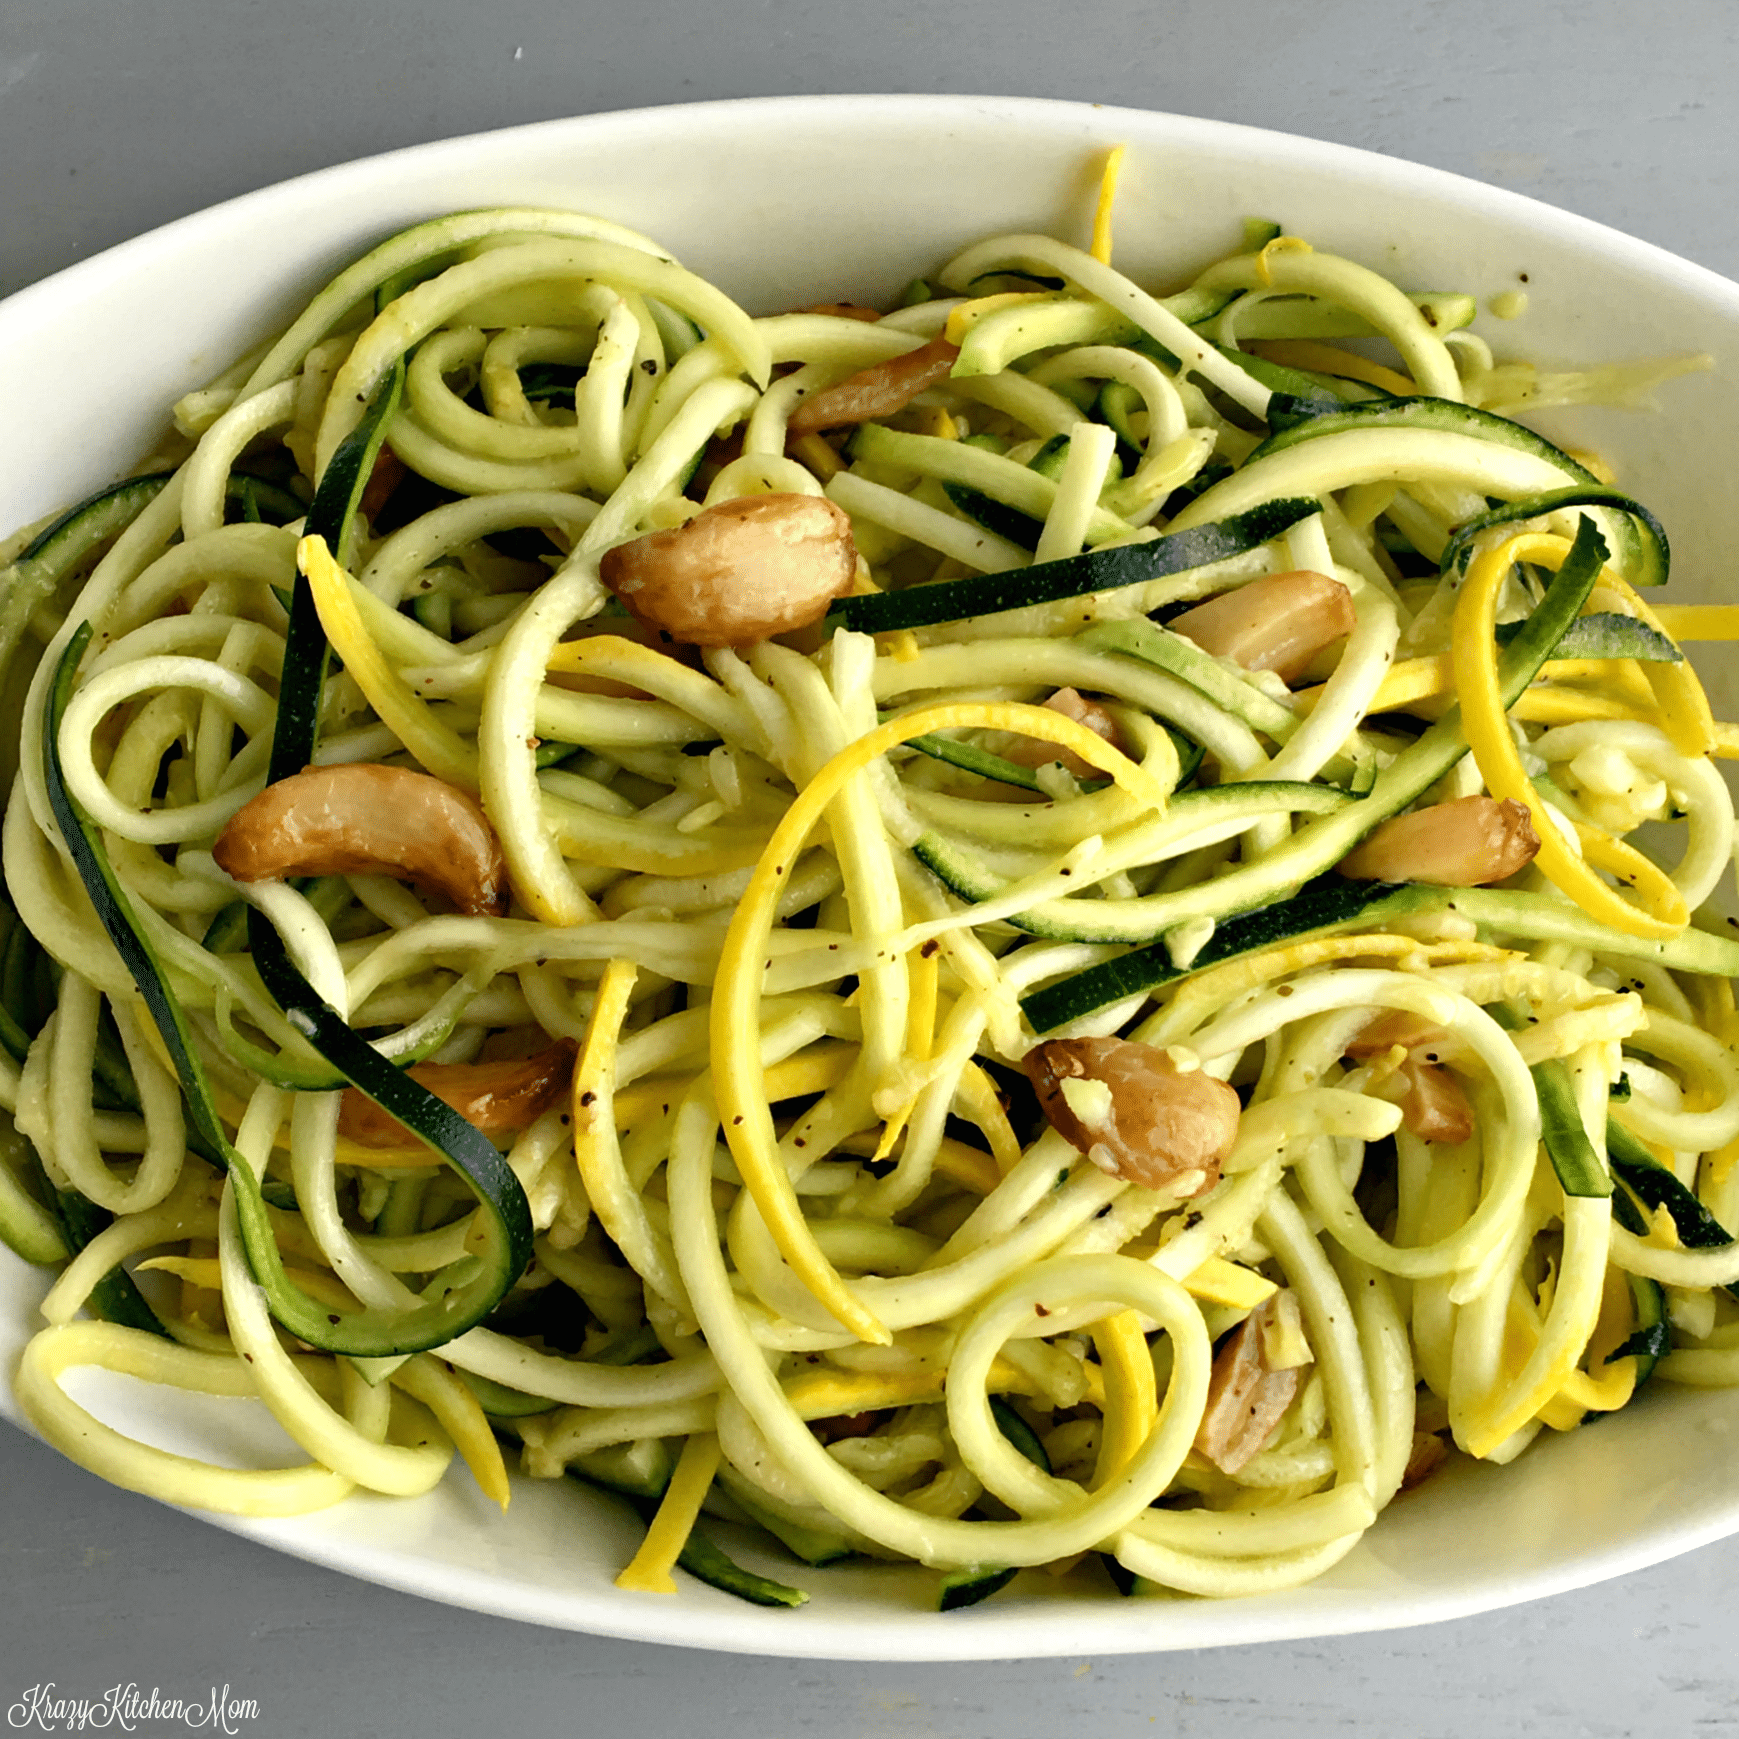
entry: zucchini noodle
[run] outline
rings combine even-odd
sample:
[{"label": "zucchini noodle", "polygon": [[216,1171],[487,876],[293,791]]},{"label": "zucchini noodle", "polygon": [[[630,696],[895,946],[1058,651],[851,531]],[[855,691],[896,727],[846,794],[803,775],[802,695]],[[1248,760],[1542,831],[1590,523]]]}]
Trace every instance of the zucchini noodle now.
[{"label": "zucchini noodle", "polygon": [[[735,1563],[712,1530],[753,1529],[812,1567],[857,1553],[925,1566],[946,1609],[1044,1565],[1087,1597],[1271,1593],[1321,1575],[1448,1455],[1505,1462],[1664,1381],[1739,1385],[1739,1072],[1732,990],[1739,950],[1706,916],[1733,872],[1735,809],[1711,758],[1739,753],[1677,641],[1739,634],[1731,607],[1649,606],[1668,554],[1654,517],[1492,404],[1471,296],[1419,293],[1266,224],[1183,286],[1137,284],[1111,263],[1121,149],[1102,164],[1089,251],[1028,233],[974,243],[885,312],[841,306],[753,316],[645,238],[598,219],[526,208],[466,213],[411,228],[341,272],[247,370],[186,398],[158,463],[5,547],[0,653],[25,707],[8,778],[0,941],[0,1235],[25,1260],[60,1268],[15,1380],[25,1414],[64,1454],[130,1490],[231,1514],[299,1515],[361,1491],[414,1499],[461,1462],[504,1507],[509,1464],[625,1497],[648,1530],[616,1581],[626,1599],[679,1590],[676,1569],[768,1606],[806,1597]],[[222,1467],[131,1440],[62,1386],[77,1366],[266,1407],[305,1458],[287,1467]],[[779,617],[777,584],[819,585],[810,543],[759,546],[721,581],[683,551],[802,513],[844,552],[827,591]],[[673,612],[717,586],[704,630]]]}]

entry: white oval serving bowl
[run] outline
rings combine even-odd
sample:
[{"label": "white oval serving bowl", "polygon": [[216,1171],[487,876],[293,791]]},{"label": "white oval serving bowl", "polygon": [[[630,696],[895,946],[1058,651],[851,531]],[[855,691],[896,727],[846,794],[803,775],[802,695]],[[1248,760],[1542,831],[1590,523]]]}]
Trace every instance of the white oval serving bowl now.
[{"label": "white oval serving bowl", "polygon": [[[1525,318],[1478,325],[1499,352],[1562,365],[1706,349],[1716,368],[1662,389],[1667,415],[1594,410],[1542,418],[1542,427],[1600,450],[1668,526],[1675,554],[1673,602],[1716,600],[1739,415],[1739,287],[1649,246],[1514,195],[1372,154],[1214,122],[1068,103],[980,98],[836,97],[712,103],[553,122],[407,150],[310,175],[212,208],[118,247],[0,302],[7,415],[0,427],[0,530],[35,519],[126,470],[164,421],[168,405],[284,322],[332,271],[396,228],[449,209],[537,203],[593,212],[643,229],[758,314],[827,300],[882,301],[966,242],[1003,230],[1042,230],[1084,243],[1103,148],[1129,144],[1117,208],[1117,265],[1165,289],[1237,243],[1243,216],[1271,217],[1318,246],[1368,262],[1408,288],[1528,293]],[[1120,1599],[1088,1569],[1058,1580],[1032,1572],[980,1608],[934,1613],[934,1575],[908,1567],[864,1565],[812,1570],[744,1549],[747,1562],[812,1591],[798,1611],[755,1609],[685,1578],[679,1598],[624,1594],[611,1584],[638,1530],[605,1500],[571,1484],[517,1480],[511,1513],[500,1517],[460,1470],[414,1503],[361,1497],[306,1519],[220,1524],[338,1570],[459,1606],[602,1635],[768,1654],[883,1659],[967,1659],[1176,1649],[1378,1629],[1477,1612],[1598,1581],[1739,1531],[1739,1473],[1731,1459],[1739,1396],[1656,1387],[1618,1417],[1534,1447],[1507,1469],[1458,1463],[1387,1511],[1351,1556],[1307,1588],[1232,1602]],[[184,1404],[119,1380],[101,1393],[103,1414],[169,1447],[271,1451],[276,1429],[243,1403]],[[0,1366],[10,1376],[46,1285],[42,1275],[0,1251]],[[1730,717],[1739,685],[1723,674],[1710,687]]]}]

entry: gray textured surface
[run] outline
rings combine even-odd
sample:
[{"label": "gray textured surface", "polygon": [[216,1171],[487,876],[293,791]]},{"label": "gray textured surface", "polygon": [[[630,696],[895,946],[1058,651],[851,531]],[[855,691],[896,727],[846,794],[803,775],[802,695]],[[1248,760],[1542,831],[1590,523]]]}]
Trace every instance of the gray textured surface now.
[{"label": "gray textured surface", "polygon": [[472,1616],[305,1566],[107,1487],[1,1426],[12,1514],[0,1552],[0,1577],[15,1611],[0,1647],[0,1709],[41,1680],[90,1697],[119,1682],[207,1697],[213,1684],[258,1700],[262,1715],[239,1732],[313,1739],[439,1739],[472,1732],[635,1736],[693,1731],[724,1739],[1015,1739],[1076,1732],[1097,1739],[1154,1734],[1206,1739],[1465,1739],[1717,1739],[1739,1732],[1739,1542],[1729,1542],[1613,1584],[1507,1612],[1425,1629],[1204,1653],[947,1666],[755,1660],[596,1640]]},{"label": "gray textured surface", "polygon": [[[1739,276],[1739,115],[1729,93],[1739,62],[1739,9],[1726,0],[1517,4],[1517,0],[1103,3],[1069,15],[1052,0],[802,6],[783,0],[642,0],[615,10],[526,0],[484,6],[376,0],[367,11],[330,0],[2,0],[0,16],[0,290],[9,290],[156,223],[285,176],[404,143],[563,114],[712,97],[811,91],[922,90],[1050,95],[1177,110],[1331,138],[1516,187]],[[1100,1737],[1155,1732],[1261,1739],[1314,1734],[1637,1736],[1739,1733],[1739,1541],[1602,1588],[1432,1630],[1189,1656],[912,1668],[724,1659],[538,1632],[344,1581],[104,1486],[0,1425],[0,1466],[8,1523],[0,1542],[0,1710],[46,1680],[86,1698],[128,1682],[201,1698],[226,1683],[261,1706],[237,1731],[276,1735],[450,1735],[481,1730],[648,1734],[697,1727],[720,1739],[743,1736],[1024,1735],[1079,1728]]]},{"label": "gray textured surface", "polygon": [[1726,218],[1739,192],[1739,119],[1729,85],[1739,58],[1739,8],[1723,0],[1337,0],[1301,6],[1263,0],[1096,0],[1069,9],[1051,0],[878,0],[872,5],[805,0],[638,0],[610,7],[593,0],[376,0],[366,8],[338,0],[6,0],[0,11],[0,290],[9,290],[101,247],[217,200],[320,166],[418,141],[568,114],[723,97],[838,91],[930,91],[1052,96],[1201,115],[1334,140],[1501,183],[1639,235],[1739,276],[1739,228]]}]

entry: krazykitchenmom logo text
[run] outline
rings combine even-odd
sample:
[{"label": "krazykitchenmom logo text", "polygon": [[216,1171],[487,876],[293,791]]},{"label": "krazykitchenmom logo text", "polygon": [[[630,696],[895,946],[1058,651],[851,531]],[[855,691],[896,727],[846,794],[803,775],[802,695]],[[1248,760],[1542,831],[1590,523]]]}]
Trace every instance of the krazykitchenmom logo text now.
[{"label": "krazykitchenmom logo text", "polygon": [[240,1734],[245,1724],[260,1718],[258,1699],[234,1696],[228,1685],[189,1697],[165,1695],[159,1688],[143,1691],[136,1684],[116,1685],[95,1698],[66,1694],[53,1682],[33,1686],[6,1710],[9,1727],[49,1732],[69,1732],[111,1728],[128,1733],[147,1725],[166,1724],[228,1735]]}]

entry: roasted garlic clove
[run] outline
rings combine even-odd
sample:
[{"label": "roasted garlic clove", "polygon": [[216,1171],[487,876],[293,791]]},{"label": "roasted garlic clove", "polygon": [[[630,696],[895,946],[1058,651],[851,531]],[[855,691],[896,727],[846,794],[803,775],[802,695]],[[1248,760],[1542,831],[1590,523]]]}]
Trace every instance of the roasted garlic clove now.
[{"label": "roasted garlic clove", "polygon": [[1273,671],[1289,684],[1301,677],[1317,654],[1352,631],[1357,620],[1350,592],[1340,581],[1310,569],[1267,576],[1192,608],[1172,620],[1168,626],[1214,656],[1225,657],[1251,671]]},{"label": "roasted garlic clove", "polygon": [[1181,1070],[1164,1050],[1112,1037],[1043,1041],[1027,1053],[1023,1063],[1051,1125],[1106,1172],[1151,1189],[1168,1189],[1180,1196],[1196,1196],[1213,1187],[1238,1135],[1240,1104],[1234,1089],[1198,1069]]},{"label": "roasted garlic clove", "polygon": [[236,881],[247,882],[301,875],[382,874],[442,894],[466,914],[499,916],[507,909],[507,878],[501,848],[486,813],[472,796],[425,773],[364,763],[312,768],[270,785],[231,817],[213,847],[214,860]]},{"label": "roasted garlic clove", "polygon": [[680,642],[707,647],[741,647],[809,625],[824,616],[831,602],[851,589],[858,569],[849,517],[824,497],[782,493],[744,497],[710,507],[679,528],[649,534],[606,552],[599,567],[603,581],[638,620]]},{"label": "roasted garlic clove", "polygon": [[1513,876],[1532,861],[1541,846],[1527,807],[1513,799],[1495,800],[1488,796],[1476,795],[1434,805],[1384,822],[1336,867],[1347,878],[1457,886],[1481,886]]}]

